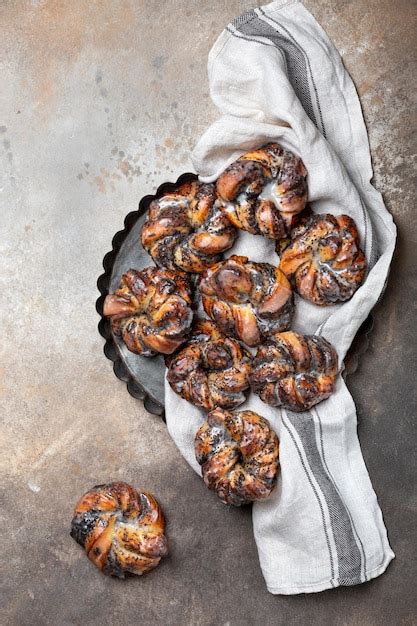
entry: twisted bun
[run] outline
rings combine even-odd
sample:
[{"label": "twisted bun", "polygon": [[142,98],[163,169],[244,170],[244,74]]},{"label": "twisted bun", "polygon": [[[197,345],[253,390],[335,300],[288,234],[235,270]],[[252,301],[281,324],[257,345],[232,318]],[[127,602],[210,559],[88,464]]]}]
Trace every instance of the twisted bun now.
[{"label": "twisted bun", "polygon": [[85,548],[88,558],[101,570],[106,574],[124,578],[126,572],[140,575],[156,567],[162,557],[167,554],[167,542],[164,534],[165,522],[161,507],[150,493],[139,492],[124,482],[115,482],[109,484],[96,486],[81,497],[76,506],[71,526],[71,535],[75,541]]},{"label": "twisted bun", "polygon": [[232,224],[238,228],[254,234],[261,234],[268,238],[278,240],[286,237],[296,221],[296,216],[304,209],[307,199],[306,169],[300,158],[277,144],[271,143],[251,152],[246,153],[228,167],[219,177],[216,184],[217,193],[223,201],[221,208]]},{"label": "twisted bun", "polygon": [[120,286],[114,294],[106,296],[103,307],[103,314],[111,319],[113,333],[121,335],[128,349],[133,352],[145,356],[152,356],[157,353],[170,354],[185,341],[191,326],[193,316],[191,294],[191,286],[186,274],[153,267],[149,267],[140,271],[131,269],[122,276]]},{"label": "twisted bun", "polygon": [[215,407],[232,408],[237,406],[245,401],[245,391],[249,386],[248,378],[251,371],[251,355],[237,341],[222,334],[213,322],[206,320],[201,320],[194,324],[191,335],[186,345],[176,354],[165,359],[168,368],[167,379],[173,390],[182,397],[193,404],[206,410],[210,410]]},{"label": "twisted bun", "polygon": [[214,186],[210,184],[201,184],[196,182],[182,184],[174,191],[155,200],[150,204],[148,217],[142,229],[141,238],[143,246],[152,257],[157,265],[173,269],[180,269],[187,272],[199,273],[214,263],[221,259],[221,254],[232,246],[236,237],[236,231],[215,203],[216,197]]},{"label": "twisted bun", "polygon": [[280,267],[302,297],[318,305],[329,305],[339,301],[346,301],[351,297],[364,280],[367,268],[366,258],[359,246],[359,236],[356,225],[353,219],[346,215],[334,216],[330,214],[313,214],[292,231],[290,244],[281,255]]},{"label": "twisted bun", "polygon": [[281,406],[296,412],[308,410],[314,405],[329,397],[334,390],[337,373],[337,353],[331,344],[323,338],[315,335],[304,335],[291,331],[282,333],[275,337],[273,342],[260,346],[254,359],[252,373],[250,377],[251,388],[266,403],[273,406]]},{"label": "twisted bun", "polygon": [[250,346],[258,345],[263,338],[289,328],[294,310],[293,296],[290,284],[279,269],[267,263],[250,262],[247,257],[234,255],[210,268],[201,276],[200,287],[204,309],[211,319],[215,321],[224,334],[235,336]]},{"label": "twisted bun", "polygon": [[218,408],[209,413],[206,420],[197,432],[195,439],[196,459],[201,466],[203,479],[208,488],[215,491],[222,502],[237,506],[268,497],[275,485],[278,471],[279,446],[278,437],[271,428],[268,421],[252,411],[231,412]]}]

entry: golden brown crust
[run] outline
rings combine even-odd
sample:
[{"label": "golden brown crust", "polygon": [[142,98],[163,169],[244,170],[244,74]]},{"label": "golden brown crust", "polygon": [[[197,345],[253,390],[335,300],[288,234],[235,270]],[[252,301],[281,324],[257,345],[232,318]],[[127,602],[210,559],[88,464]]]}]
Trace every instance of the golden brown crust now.
[{"label": "golden brown crust", "polygon": [[247,257],[234,255],[210,268],[201,276],[200,289],[204,310],[217,324],[225,335],[234,336],[250,346],[257,346],[263,339],[289,328],[294,310],[292,289],[288,281],[279,269],[267,263],[250,262]]},{"label": "golden brown crust", "polygon": [[127,573],[140,575],[156,567],[168,551],[166,538],[164,534],[165,522],[163,513],[158,503],[152,495],[146,492],[140,492],[124,482],[116,482],[108,484],[96,486],[82,496],[76,505],[71,526],[71,535],[75,541],[85,548],[88,557],[103,573],[121,578]]},{"label": "golden brown crust", "polygon": [[169,354],[175,351],[185,340],[190,330],[193,317],[191,291],[191,285],[187,275],[181,272],[153,267],[149,267],[139,271],[131,269],[122,276],[120,285],[114,294],[108,295],[104,300],[103,311],[104,315],[111,318],[112,329],[115,334],[120,334],[129,350],[143,356],[152,356],[157,353]]},{"label": "golden brown crust", "polygon": [[308,410],[314,405],[329,397],[334,390],[337,373],[337,354],[333,346],[325,339],[316,335],[304,335],[290,331],[282,333],[275,337],[273,342],[260,346],[254,359],[252,373],[250,377],[251,388],[265,402],[273,406],[281,406],[296,412]]},{"label": "golden brown crust", "polygon": [[217,206],[214,184],[202,184],[195,181],[181,185],[176,190],[153,201],[150,205],[147,220],[143,226],[141,234],[142,245],[152,257],[158,266],[173,269],[179,269],[187,272],[198,273],[221,259],[221,254],[232,246],[236,237],[236,231]]},{"label": "golden brown crust", "polygon": [[172,389],[179,395],[196,406],[209,410],[215,407],[234,408],[245,401],[246,396],[244,392],[249,386],[248,378],[251,371],[251,354],[236,341],[222,334],[214,323],[208,320],[200,320],[195,322],[190,336],[185,346],[178,352],[164,359],[168,368],[167,379]]},{"label": "golden brown crust", "polygon": [[296,222],[307,201],[307,172],[301,159],[277,144],[271,143],[259,149],[246,153],[228,167],[219,177],[216,184],[217,192],[222,201],[220,207],[233,225],[238,228],[254,234],[261,234],[267,238],[279,240],[286,237]]},{"label": "golden brown crust", "polygon": [[360,249],[359,236],[356,225],[353,219],[346,215],[334,216],[330,214],[312,214],[292,231],[290,244],[281,255],[280,267],[302,297],[318,305],[329,305],[350,299],[362,283],[365,277],[367,269],[367,264],[364,252]]},{"label": "golden brown crust", "polygon": [[220,499],[225,503],[237,506],[256,500],[264,499],[269,496],[275,485],[278,473],[279,445],[278,438],[266,419],[251,411],[229,411],[217,408],[209,413],[206,420],[196,434],[195,441],[196,459],[201,466],[203,479],[208,488],[215,491]]}]

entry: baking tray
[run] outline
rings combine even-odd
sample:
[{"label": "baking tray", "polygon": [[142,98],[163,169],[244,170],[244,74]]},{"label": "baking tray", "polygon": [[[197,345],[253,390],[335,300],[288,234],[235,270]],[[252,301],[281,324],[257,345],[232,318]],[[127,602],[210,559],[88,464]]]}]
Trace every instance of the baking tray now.
[{"label": "baking tray", "polygon": [[[105,339],[104,354],[112,362],[115,375],[126,384],[128,392],[134,397],[142,401],[147,411],[164,419],[164,375],[165,371],[164,358],[160,355],[150,358],[141,357],[129,351],[121,339],[112,334],[109,320],[103,316],[103,305],[105,296],[117,289],[122,274],[130,268],[142,268],[152,264],[152,259],[139,243],[140,231],[150,204],[154,199],[174,190],[179,184],[197,180],[197,175],[193,173],[184,173],[175,182],[166,182],[160,185],[154,195],[147,195],[141,199],[138,210],[130,212],[124,220],[124,229],[115,234],[112,241],[112,250],[105,255],[103,261],[104,273],[98,278],[97,285],[100,295],[96,302],[96,308],[100,318],[98,329],[101,336]],[[373,319],[371,313],[359,330],[345,358],[343,374],[344,378],[356,371],[359,365],[360,357],[366,350],[369,344],[369,335],[373,326]]]}]

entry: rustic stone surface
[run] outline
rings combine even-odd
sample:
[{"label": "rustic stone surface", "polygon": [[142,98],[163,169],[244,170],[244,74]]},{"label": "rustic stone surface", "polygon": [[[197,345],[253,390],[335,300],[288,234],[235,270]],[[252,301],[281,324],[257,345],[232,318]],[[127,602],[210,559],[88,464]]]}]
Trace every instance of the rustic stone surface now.
[{"label": "rustic stone surface", "polygon": [[[3,49],[0,127],[3,154],[0,223],[2,227],[0,413],[3,419],[1,472],[4,495],[2,510],[3,619],[6,624],[189,624],[193,625],[310,624],[349,625],[412,624],[415,605],[415,439],[411,436],[416,407],[416,229],[413,175],[413,79],[416,72],[413,4],[407,0],[307,0],[307,4],[339,48],[359,90],[370,134],[377,182],[399,227],[399,238],[389,286],[378,309],[370,346],[350,384],[358,406],[362,448],[397,557],[383,577],[362,586],[291,598],[270,596],[265,589],[252,534],[250,510],[228,510],[209,493],[178,453],[163,424],[129,396],[102,353],[102,340],[97,333],[96,280],[112,237],[142,195],[191,168],[189,152],[200,133],[217,115],[208,95],[206,56],[218,33],[230,19],[256,3],[245,0],[171,0],[167,2],[121,1],[7,0],[0,5]],[[158,569],[143,578],[122,582],[100,575],[68,535],[74,501],[91,485],[119,478],[156,493],[167,514],[171,555]]]}]

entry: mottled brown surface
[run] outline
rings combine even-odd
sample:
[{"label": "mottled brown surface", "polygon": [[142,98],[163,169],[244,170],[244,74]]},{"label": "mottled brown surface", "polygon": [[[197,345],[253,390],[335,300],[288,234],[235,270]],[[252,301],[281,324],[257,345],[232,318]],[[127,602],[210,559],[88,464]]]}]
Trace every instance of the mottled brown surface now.
[{"label": "mottled brown surface", "polygon": [[[2,509],[2,622],[15,625],[178,624],[202,625],[370,625],[415,623],[415,533],[416,497],[414,488],[416,391],[416,251],[415,188],[413,180],[415,47],[415,11],[411,0],[305,0],[339,48],[360,92],[370,135],[377,182],[399,227],[399,238],[390,283],[378,308],[370,347],[350,385],[358,406],[362,449],[382,508],[396,558],[383,577],[362,586],[291,598],[269,596],[258,566],[249,510],[226,509],[203,485],[176,450],[163,423],[147,414],[116,378],[102,352],[94,304],[103,253],[110,249],[111,238],[142,194],[152,192],[160,182],[190,169],[189,152],[196,138],[217,114],[207,95],[206,60],[210,45],[229,19],[256,3],[245,0],[95,1],[4,0],[0,5],[3,53],[0,128],[3,154],[0,219],[2,236],[1,345],[2,486],[5,494]],[[120,478],[155,494],[167,514],[170,554],[153,573],[123,582],[100,575],[69,535],[72,510],[79,496],[92,485]]]}]

